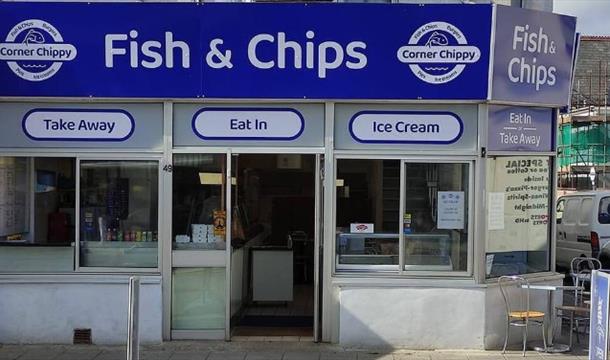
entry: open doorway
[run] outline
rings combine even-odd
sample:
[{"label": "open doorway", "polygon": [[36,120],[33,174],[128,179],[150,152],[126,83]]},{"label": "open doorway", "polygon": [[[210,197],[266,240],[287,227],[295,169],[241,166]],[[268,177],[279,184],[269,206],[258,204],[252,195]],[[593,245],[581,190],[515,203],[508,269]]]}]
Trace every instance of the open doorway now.
[{"label": "open doorway", "polygon": [[316,155],[292,154],[239,154],[232,157],[233,190],[231,195],[232,211],[231,314],[232,335],[237,336],[313,336],[314,318],[314,274],[315,233]]}]

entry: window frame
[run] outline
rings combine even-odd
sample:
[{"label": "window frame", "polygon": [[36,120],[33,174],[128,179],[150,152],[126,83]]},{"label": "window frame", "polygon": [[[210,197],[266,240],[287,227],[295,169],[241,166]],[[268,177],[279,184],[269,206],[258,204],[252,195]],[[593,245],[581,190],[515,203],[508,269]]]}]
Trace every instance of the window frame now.
[{"label": "window frame", "polygon": [[[474,273],[474,236],[476,211],[473,210],[477,199],[474,192],[476,179],[475,172],[477,160],[476,156],[464,156],[432,155],[424,156],[390,155],[336,154],[333,158],[334,174],[333,184],[335,184],[338,176],[338,160],[346,159],[367,160],[400,160],[400,177],[399,181],[400,187],[398,220],[399,228],[399,265],[350,265],[349,270],[342,266],[338,266],[336,259],[337,243],[337,236],[333,237],[332,244],[333,261],[332,266],[332,276],[343,277],[353,277],[372,276],[409,278],[407,277],[426,278],[436,277],[447,278],[459,278],[472,277]],[[427,163],[468,164],[468,195],[468,227],[466,271],[405,270],[404,251],[404,238],[402,217],[405,207],[405,163]],[[335,230],[337,226],[337,187],[333,185],[332,194],[333,198],[332,221],[330,225]]]},{"label": "window frame", "polygon": [[[162,155],[144,155],[140,156],[132,154],[110,154],[102,156],[98,154],[94,155],[82,155],[76,156],[76,168],[75,229],[76,233],[75,256],[74,262],[75,272],[86,273],[152,273],[156,274],[161,272],[163,260],[162,258],[163,240],[162,236],[164,224],[162,219],[163,199],[161,195],[161,189],[163,189],[163,172],[161,164],[163,159]],[[157,248],[157,263],[156,267],[145,268],[139,267],[93,267],[81,266],[80,261],[80,224],[81,202],[81,161],[154,161],[157,165],[157,179],[159,191],[157,193],[157,231],[158,235]]]}]

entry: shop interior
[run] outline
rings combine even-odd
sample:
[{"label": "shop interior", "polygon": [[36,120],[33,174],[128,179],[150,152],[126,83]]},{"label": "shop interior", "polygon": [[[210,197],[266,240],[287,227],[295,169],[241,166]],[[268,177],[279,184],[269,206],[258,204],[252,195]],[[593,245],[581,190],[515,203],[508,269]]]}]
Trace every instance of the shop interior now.
[{"label": "shop interior", "polygon": [[75,232],[74,220],[75,198],[75,158],[48,158],[0,157],[0,242],[4,247],[0,254],[0,267],[14,272],[22,269],[30,271],[71,271],[73,267],[73,247]]},{"label": "shop interior", "polygon": [[[360,271],[365,270],[396,271],[399,264],[399,219],[403,220],[404,246],[404,269],[418,271],[466,271],[467,235],[468,164],[455,163],[405,163],[404,177],[401,184],[400,160],[354,159],[339,159],[337,163],[336,198],[337,245],[336,266],[339,271]],[[400,187],[404,186],[404,213],[400,216]]]},{"label": "shop interior", "polygon": [[233,335],[244,336],[269,335],[296,336],[313,336],[314,298],[314,252],[315,164],[315,155],[285,154],[239,154],[232,157],[232,166],[235,183],[232,194],[233,213],[232,222],[232,269],[231,308]]}]

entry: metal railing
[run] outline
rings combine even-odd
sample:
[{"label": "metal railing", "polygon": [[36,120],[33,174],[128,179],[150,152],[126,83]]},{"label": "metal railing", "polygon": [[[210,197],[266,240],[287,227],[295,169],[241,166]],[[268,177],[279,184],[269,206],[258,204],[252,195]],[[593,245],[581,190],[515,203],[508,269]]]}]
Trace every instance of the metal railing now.
[{"label": "metal railing", "polygon": [[129,277],[128,314],[127,348],[127,360],[139,360],[139,306],[140,284],[140,278],[136,276]]}]

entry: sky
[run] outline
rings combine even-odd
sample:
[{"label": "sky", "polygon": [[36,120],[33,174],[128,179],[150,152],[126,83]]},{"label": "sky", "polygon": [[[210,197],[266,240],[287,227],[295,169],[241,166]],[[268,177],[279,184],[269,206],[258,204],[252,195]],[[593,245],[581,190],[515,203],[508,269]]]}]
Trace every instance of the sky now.
[{"label": "sky", "polygon": [[610,0],[554,0],[553,11],[556,13],[571,15],[577,17],[577,31],[584,35],[610,35]]}]

